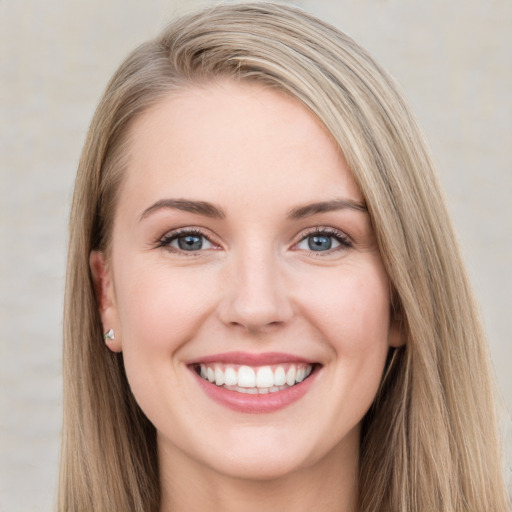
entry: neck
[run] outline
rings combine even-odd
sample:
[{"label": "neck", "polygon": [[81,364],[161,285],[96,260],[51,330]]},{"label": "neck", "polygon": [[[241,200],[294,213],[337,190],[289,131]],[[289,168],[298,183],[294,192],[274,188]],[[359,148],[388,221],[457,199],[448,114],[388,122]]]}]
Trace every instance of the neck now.
[{"label": "neck", "polygon": [[162,498],[160,512],[188,512],[192,510],[200,510],[204,512],[259,512],[263,510],[270,512],[309,512],[314,509],[324,512],[357,512],[358,442],[351,442],[348,449],[345,443],[331,450],[327,455],[310,466],[300,468],[291,473],[275,478],[262,480],[239,478],[223,474],[192,459],[175,447],[159,446],[159,450]]}]

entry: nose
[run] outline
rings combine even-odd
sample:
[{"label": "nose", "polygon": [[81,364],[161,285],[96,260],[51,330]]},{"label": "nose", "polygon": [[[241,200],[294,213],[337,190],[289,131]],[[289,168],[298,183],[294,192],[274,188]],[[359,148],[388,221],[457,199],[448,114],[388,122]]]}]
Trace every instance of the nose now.
[{"label": "nose", "polygon": [[284,282],[277,256],[267,253],[252,251],[247,251],[237,257],[233,256],[224,286],[224,291],[222,303],[219,308],[219,317],[225,325],[239,327],[253,333],[268,331],[286,323],[293,317],[293,307]]}]

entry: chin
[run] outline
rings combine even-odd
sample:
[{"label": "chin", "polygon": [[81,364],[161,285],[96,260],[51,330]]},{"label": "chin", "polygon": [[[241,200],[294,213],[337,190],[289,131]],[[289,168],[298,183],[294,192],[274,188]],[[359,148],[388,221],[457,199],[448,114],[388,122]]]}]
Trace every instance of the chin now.
[{"label": "chin", "polygon": [[259,452],[258,454],[237,456],[219,459],[211,466],[213,470],[228,477],[238,479],[258,481],[263,481],[276,480],[287,477],[293,473],[302,469],[307,466],[296,454],[292,456],[281,455],[276,457],[274,447],[274,453],[265,453]]},{"label": "chin", "polygon": [[281,479],[301,470],[314,466],[333,449],[319,440],[315,443],[302,436],[295,438],[288,432],[274,431],[263,426],[257,429],[256,437],[252,431],[249,436],[244,436],[239,432],[238,438],[220,442],[217,446],[230,447],[219,451],[213,450],[208,455],[208,460],[202,460],[216,472],[232,478],[264,481]]}]

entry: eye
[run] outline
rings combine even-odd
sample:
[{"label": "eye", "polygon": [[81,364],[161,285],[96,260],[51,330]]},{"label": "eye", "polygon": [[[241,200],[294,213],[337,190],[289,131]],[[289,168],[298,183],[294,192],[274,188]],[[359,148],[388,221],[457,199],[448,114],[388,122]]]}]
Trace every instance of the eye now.
[{"label": "eye", "polygon": [[339,249],[351,247],[352,245],[348,238],[340,232],[326,229],[316,229],[309,233],[296,244],[296,249],[317,252],[324,252],[335,251]]},{"label": "eye", "polygon": [[194,230],[183,230],[178,232],[169,234],[163,237],[159,242],[158,246],[168,248],[177,252],[183,251],[184,252],[195,252],[215,248],[215,246],[205,235],[198,231]]}]

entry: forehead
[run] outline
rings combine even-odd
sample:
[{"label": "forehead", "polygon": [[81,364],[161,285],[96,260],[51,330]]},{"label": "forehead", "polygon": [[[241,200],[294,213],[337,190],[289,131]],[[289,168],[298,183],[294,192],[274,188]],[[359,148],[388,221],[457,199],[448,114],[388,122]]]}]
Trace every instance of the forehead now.
[{"label": "forehead", "polygon": [[[354,199],[360,199],[361,195],[347,167],[341,152],[321,123],[295,99],[281,92],[259,84],[225,81],[218,83],[189,88],[173,93],[156,104],[133,123],[128,136],[129,156],[124,188],[137,194],[137,200],[149,201],[160,195],[181,196],[207,195],[233,200],[233,195],[262,191],[269,195],[275,190],[276,200],[294,198],[299,202],[312,199],[309,192],[317,191],[323,200],[339,195],[339,189]],[[282,198],[285,187],[287,198]],[[212,198],[197,197],[208,201]]]}]

